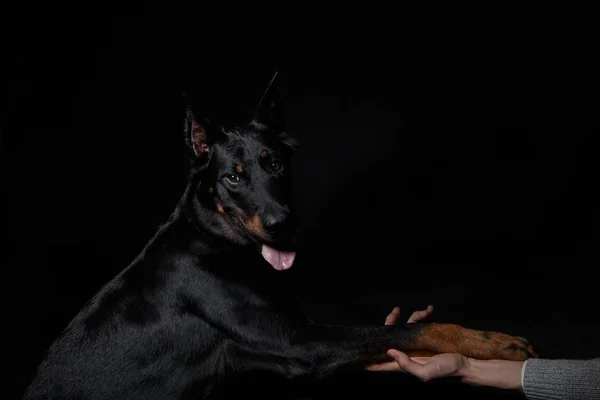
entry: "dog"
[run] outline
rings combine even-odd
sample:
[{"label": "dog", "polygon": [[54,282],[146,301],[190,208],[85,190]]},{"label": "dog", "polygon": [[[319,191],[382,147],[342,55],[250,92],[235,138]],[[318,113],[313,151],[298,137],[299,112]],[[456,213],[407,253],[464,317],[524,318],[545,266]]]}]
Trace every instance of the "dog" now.
[{"label": "dog", "polygon": [[456,352],[479,359],[525,360],[536,355],[526,339],[500,333],[476,331],[458,325],[430,322],[400,324],[393,326],[331,326],[314,324],[298,310],[280,281],[282,273],[294,265],[296,220],[293,212],[291,159],[299,143],[277,124],[276,73],[248,122],[228,129],[196,116],[188,101],[184,106],[183,130],[190,163],[188,184],[175,210],[133,262],[101,289],[74,318],[48,350],[24,396],[26,400],[72,399],[151,400],[197,399],[222,396],[238,377],[263,372],[284,382],[318,382],[338,371],[363,369],[393,348],[408,352]]}]

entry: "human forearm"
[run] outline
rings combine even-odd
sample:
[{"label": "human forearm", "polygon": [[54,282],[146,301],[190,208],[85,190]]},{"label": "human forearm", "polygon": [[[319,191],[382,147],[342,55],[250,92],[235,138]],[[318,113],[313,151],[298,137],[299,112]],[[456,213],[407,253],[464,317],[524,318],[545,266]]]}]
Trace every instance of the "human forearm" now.
[{"label": "human forearm", "polygon": [[523,366],[523,362],[517,361],[495,360],[480,360],[468,358],[456,375],[462,378],[463,382],[474,385],[494,387],[498,388],[522,390],[521,378],[521,374]]}]

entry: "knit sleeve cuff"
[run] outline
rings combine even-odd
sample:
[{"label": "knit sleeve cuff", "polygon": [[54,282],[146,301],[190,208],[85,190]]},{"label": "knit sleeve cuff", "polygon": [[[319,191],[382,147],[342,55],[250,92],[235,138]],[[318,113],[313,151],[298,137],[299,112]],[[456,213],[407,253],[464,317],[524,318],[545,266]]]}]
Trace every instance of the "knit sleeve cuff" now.
[{"label": "knit sleeve cuff", "polygon": [[528,399],[537,400],[547,399],[551,400],[572,399],[600,399],[600,359],[588,360],[560,360],[538,359],[529,359],[524,365],[522,371],[522,384],[525,395]]}]

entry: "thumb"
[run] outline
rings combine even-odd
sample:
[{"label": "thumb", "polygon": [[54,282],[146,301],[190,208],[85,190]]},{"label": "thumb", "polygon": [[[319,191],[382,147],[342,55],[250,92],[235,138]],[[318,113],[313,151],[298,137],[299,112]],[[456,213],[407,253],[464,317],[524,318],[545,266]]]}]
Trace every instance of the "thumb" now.
[{"label": "thumb", "polygon": [[394,359],[394,360],[400,367],[404,369],[404,366],[408,365],[413,362],[407,354],[403,352],[399,351],[395,349],[392,349],[388,350],[387,354]]},{"label": "thumb", "polygon": [[411,359],[408,355],[395,349],[391,349],[386,353],[395,360],[400,368],[405,371],[419,378],[424,381],[427,381],[435,377],[435,372],[436,368],[434,365],[425,363],[422,364]]}]

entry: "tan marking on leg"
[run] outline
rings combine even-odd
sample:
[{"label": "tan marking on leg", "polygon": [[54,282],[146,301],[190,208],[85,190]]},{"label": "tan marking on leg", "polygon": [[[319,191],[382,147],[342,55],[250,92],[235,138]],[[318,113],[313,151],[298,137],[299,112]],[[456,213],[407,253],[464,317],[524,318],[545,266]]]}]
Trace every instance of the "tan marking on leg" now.
[{"label": "tan marking on leg", "polygon": [[429,323],[424,328],[410,345],[407,351],[425,351],[433,353],[458,353],[477,359],[499,359],[523,361],[536,355],[531,345],[524,343],[520,338],[502,333],[473,330],[455,324]]}]

